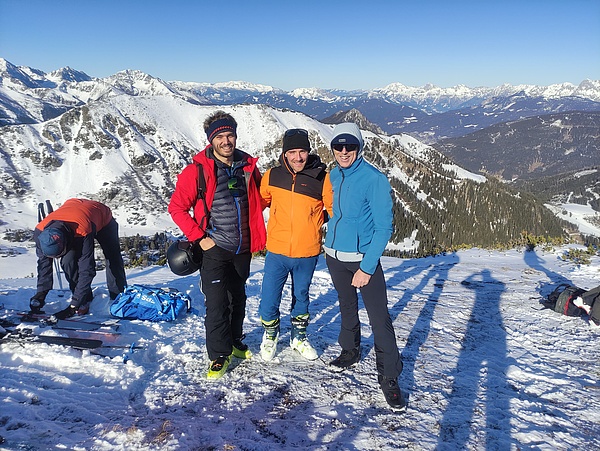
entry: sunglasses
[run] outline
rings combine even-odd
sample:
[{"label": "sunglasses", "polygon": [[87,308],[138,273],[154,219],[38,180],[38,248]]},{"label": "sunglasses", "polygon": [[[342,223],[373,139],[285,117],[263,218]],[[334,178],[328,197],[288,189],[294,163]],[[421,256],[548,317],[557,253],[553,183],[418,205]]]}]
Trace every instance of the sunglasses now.
[{"label": "sunglasses", "polygon": [[331,147],[336,151],[341,152],[345,147],[348,152],[358,151],[359,145],[355,144],[335,144]]},{"label": "sunglasses", "polygon": [[286,137],[290,137],[296,135],[301,135],[308,136],[308,134],[307,130],[301,129],[290,129],[286,131],[284,135]]},{"label": "sunglasses", "polygon": [[244,195],[246,191],[245,188],[245,182],[243,178],[235,176],[232,176],[228,181],[228,189],[233,197],[240,197]]}]

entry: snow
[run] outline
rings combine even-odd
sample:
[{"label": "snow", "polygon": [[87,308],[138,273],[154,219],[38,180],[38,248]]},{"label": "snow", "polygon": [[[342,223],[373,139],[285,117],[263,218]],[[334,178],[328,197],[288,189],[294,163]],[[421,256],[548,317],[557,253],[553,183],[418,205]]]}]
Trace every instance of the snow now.
[{"label": "snow", "polygon": [[[197,276],[175,277],[165,266],[128,269],[128,283],[175,288],[191,294],[196,312],[170,323],[120,321],[118,344],[143,346],[131,353],[126,349],[105,348],[96,353],[52,345],[4,343],[0,346],[0,433],[3,449],[184,450],[192,449],[267,450],[274,449],[363,450],[405,448],[419,450],[547,450],[600,449],[600,400],[598,331],[589,326],[587,317],[569,318],[540,308],[540,301],[556,283],[567,280],[586,289],[598,285],[599,257],[586,267],[560,259],[565,247],[550,251],[490,251],[474,249],[436,257],[416,259],[382,258],[388,286],[389,307],[405,366],[399,384],[408,397],[409,409],[402,415],[389,410],[377,385],[372,335],[365,310],[361,308],[363,347],[361,363],[341,374],[329,371],[327,363],[341,352],[336,340],[340,325],[337,297],[323,260],[319,261],[311,289],[311,323],[308,333],[321,358],[310,363],[289,349],[289,286],[285,285],[281,339],[275,361],[266,363],[257,355],[246,361],[235,359],[226,376],[213,383],[203,377],[208,364],[203,323],[204,307]],[[25,309],[35,290],[35,258],[31,243],[0,243],[0,314],[12,309]],[[261,288],[263,258],[254,258],[247,286],[246,343],[257,354],[262,334],[257,312]],[[88,320],[110,320],[103,270],[95,278],[96,296]],[[68,297],[56,289],[50,293],[46,311],[54,312],[66,305]],[[39,333],[54,334],[58,331],[40,327]]]},{"label": "snow", "polygon": [[580,232],[585,235],[590,235],[600,237],[600,214],[593,209],[589,204],[585,205],[570,203],[564,203],[559,205],[545,204],[556,216],[577,226]]}]

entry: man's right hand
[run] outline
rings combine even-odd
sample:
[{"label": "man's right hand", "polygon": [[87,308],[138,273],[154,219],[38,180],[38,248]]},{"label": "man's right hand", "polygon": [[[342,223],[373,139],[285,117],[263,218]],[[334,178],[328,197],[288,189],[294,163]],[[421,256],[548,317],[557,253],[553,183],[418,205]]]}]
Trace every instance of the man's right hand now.
[{"label": "man's right hand", "polygon": [[205,237],[199,241],[200,248],[204,251],[206,251],[210,249],[216,245],[216,244],[212,238],[208,236]]}]

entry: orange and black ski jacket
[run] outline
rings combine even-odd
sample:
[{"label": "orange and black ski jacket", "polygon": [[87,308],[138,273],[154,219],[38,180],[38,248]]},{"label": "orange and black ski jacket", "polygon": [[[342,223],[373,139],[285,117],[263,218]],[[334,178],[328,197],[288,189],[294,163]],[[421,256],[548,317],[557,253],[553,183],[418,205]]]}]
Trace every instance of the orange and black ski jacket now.
[{"label": "orange and black ski jacket", "polygon": [[46,294],[53,286],[53,276],[52,259],[44,255],[41,251],[38,239],[39,235],[49,223],[54,222],[70,229],[73,233],[73,241],[72,246],[82,250],[78,262],[78,279],[74,289],[72,303],[77,300],[85,303],[89,296],[91,284],[95,276],[94,241],[97,233],[105,227],[113,218],[110,208],[103,204],[92,200],[73,198],[65,201],[62,206],[46,216],[36,227],[34,231],[34,240],[36,244],[36,251],[38,258],[37,267],[38,273],[37,292]]},{"label": "orange and black ski jacket", "polygon": [[49,222],[54,220],[61,221],[68,224],[73,231],[76,237],[85,237],[92,233],[102,230],[110,221],[113,217],[110,208],[103,204],[92,200],[72,198],[65,201],[61,207],[46,216],[36,227],[41,233]]},{"label": "orange and black ski jacket", "polygon": [[325,215],[324,208],[331,212],[332,200],[332,192],[329,175],[319,157],[313,154],[309,155],[305,168],[297,174],[290,168],[283,154],[279,157],[281,165],[268,170],[263,177],[260,188],[260,193],[263,200],[270,209],[267,227],[267,242],[266,246],[268,251],[293,258],[310,257],[320,254],[322,239],[322,227],[325,221]]}]

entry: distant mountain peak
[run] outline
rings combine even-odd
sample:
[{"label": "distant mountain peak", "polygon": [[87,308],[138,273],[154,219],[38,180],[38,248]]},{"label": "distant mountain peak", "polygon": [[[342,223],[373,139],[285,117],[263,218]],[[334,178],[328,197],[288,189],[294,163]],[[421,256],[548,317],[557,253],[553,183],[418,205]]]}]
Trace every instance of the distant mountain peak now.
[{"label": "distant mountain peak", "polygon": [[385,132],[379,127],[371,122],[357,109],[354,108],[346,111],[341,111],[320,121],[327,124],[337,124],[347,122],[353,122],[357,124],[360,129],[367,130],[379,135],[385,135]]},{"label": "distant mountain peak", "polygon": [[60,80],[68,82],[78,82],[91,81],[93,77],[91,77],[84,72],[76,70],[68,66],[63,68],[53,71],[48,74],[48,79],[53,79]]},{"label": "distant mountain peak", "polygon": [[236,90],[243,91],[253,91],[261,93],[280,92],[284,92],[280,90],[271,86],[259,84],[252,83],[243,81],[232,81],[228,82],[216,83],[212,86],[219,88],[223,88]]}]

